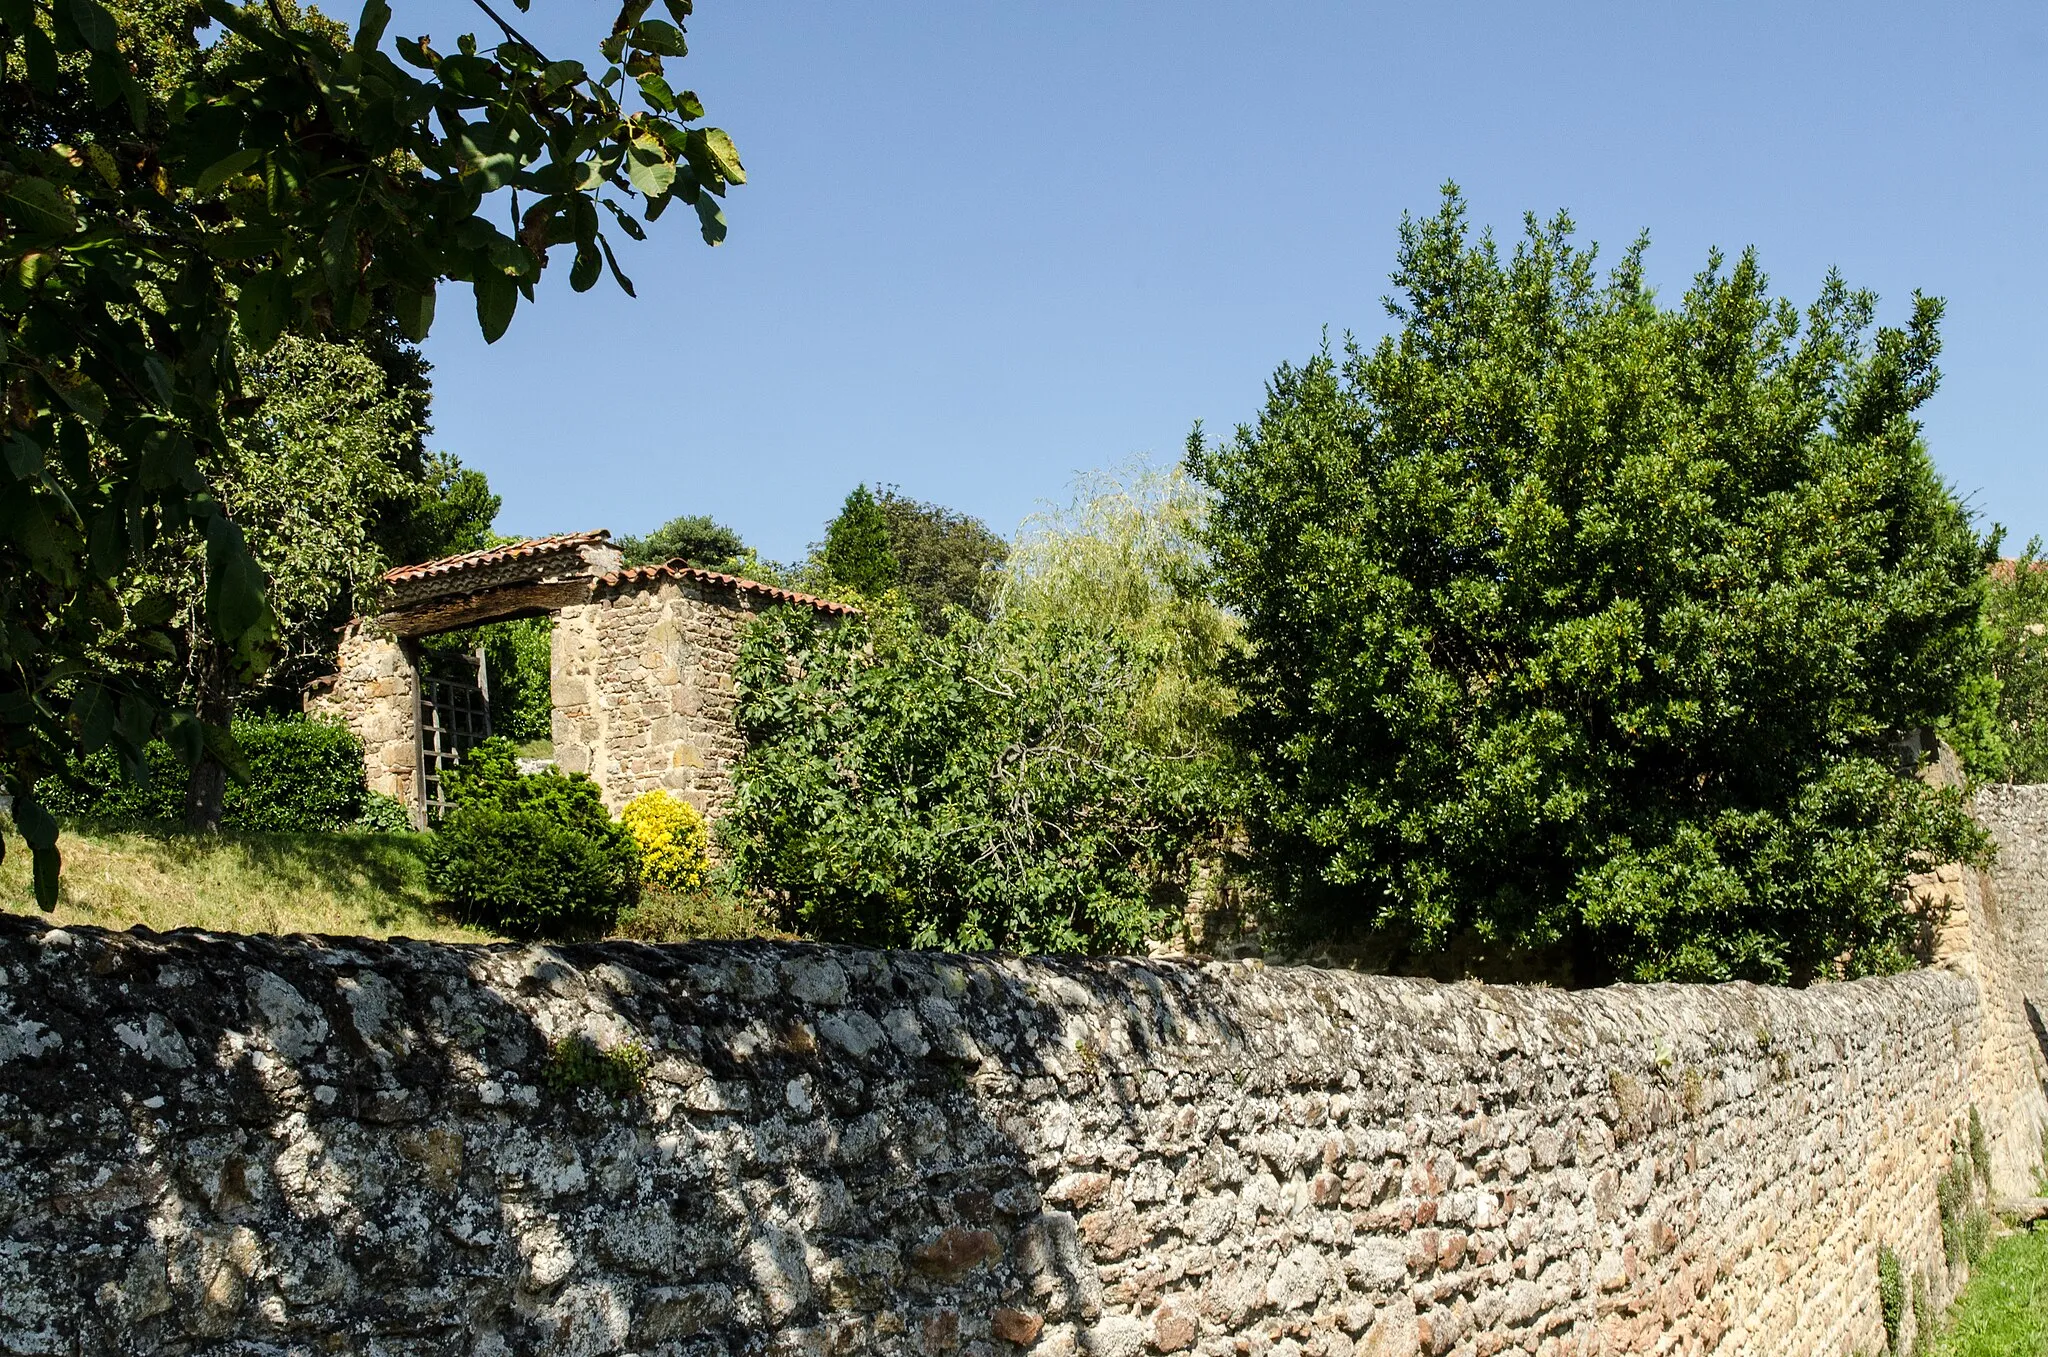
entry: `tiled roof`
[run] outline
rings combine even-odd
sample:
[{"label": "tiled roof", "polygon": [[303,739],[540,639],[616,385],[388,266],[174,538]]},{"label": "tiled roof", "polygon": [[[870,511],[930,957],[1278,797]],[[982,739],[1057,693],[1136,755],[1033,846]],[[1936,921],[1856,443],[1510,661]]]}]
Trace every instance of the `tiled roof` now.
[{"label": "tiled roof", "polygon": [[587,546],[604,546],[609,544],[609,531],[601,530],[546,536],[417,564],[398,567],[386,572],[383,578],[386,583],[395,584],[414,582],[524,559],[571,551]]},{"label": "tiled roof", "polygon": [[633,567],[609,573],[600,578],[606,586],[673,578],[755,594],[779,603],[807,606],[828,615],[848,616],[857,614],[860,610],[852,606],[728,574],[695,567],[678,558],[664,564]]},{"label": "tiled roof", "polygon": [[[2018,562],[2017,558],[2002,558],[1991,563],[1988,570],[1992,578],[2003,583],[2013,581],[2017,574]],[[2048,561],[2036,560],[2031,568],[2037,573],[2048,569]]]}]

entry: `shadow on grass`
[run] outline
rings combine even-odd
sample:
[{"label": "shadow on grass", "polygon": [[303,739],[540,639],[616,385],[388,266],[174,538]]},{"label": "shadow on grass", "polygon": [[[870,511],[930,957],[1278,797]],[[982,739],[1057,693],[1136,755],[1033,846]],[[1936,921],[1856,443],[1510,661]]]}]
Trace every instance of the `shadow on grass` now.
[{"label": "shadow on grass", "polygon": [[413,920],[476,928],[477,924],[435,899],[427,881],[423,850],[427,835],[410,833],[309,832],[297,833],[232,830],[206,834],[156,822],[114,822],[80,820],[65,824],[66,833],[115,849],[124,839],[163,869],[197,882],[211,871],[237,875],[246,889],[282,895],[321,896],[348,906],[374,927],[389,928]]}]

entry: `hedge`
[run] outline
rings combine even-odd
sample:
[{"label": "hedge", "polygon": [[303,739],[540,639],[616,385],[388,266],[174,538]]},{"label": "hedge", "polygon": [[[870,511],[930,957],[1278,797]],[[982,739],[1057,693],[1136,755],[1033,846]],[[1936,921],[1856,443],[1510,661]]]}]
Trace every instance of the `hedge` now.
[{"label": "hedge", "polygon": [[[276,832],[334,831],[357,826],[368,804],[362,743],[345,726],[300,718],[235,721],[231,729],[249,767],[249,782],[228,781],[221,822],[224,828]],[[73,779],[47,779],[38,790],[46,806],[61,815],[107,822],[141,824],[182,822],[188,771],[167,745],[159,741],[145,748],[146,778],[138,783],[123,777],[111,751],[99,751],[74,769]]]}]

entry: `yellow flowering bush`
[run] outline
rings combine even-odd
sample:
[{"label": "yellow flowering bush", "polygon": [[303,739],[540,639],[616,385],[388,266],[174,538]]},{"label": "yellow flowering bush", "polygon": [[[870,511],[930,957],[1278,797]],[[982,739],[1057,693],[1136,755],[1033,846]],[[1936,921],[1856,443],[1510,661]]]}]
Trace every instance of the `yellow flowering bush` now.
[{"label": "yellow flowering bush", "polygon": [[659,788],[636,796],[622,811],[621,820],[640,849],[642,883],[670,892],[687,892],[702,889],[708,869],[708,835],[706,822],[697,808]]}]

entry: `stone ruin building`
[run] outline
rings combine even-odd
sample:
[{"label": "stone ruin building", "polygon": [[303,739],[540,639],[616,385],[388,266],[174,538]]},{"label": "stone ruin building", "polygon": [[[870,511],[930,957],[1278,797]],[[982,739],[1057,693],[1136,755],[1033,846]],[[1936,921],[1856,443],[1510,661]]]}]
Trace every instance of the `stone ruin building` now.
[{"label": "stone ruin building", "polygon": [[391,570],[384,576],[385,610],[350,624],[340,645],[337,673],[308,687],[306,708],[344,721],[364,742],[369,788],[398,798],[424,826],[445,808],[441,775],[490,732],[490,677],[479,656],[429,662],[419,642],[433,635],[495,621],[543,616],[553,618],[550,672],[554,760],[564,771],[589,773],[614,814],[638,793],[663,787],[715,818],[732,794],[732,771],[744,747],[736,724],[734,675],[741,625],[775,605],[802,605],[834,618],[854,611],[847,606],[675,561],[626,569],[606,530],[549,536]]}]

